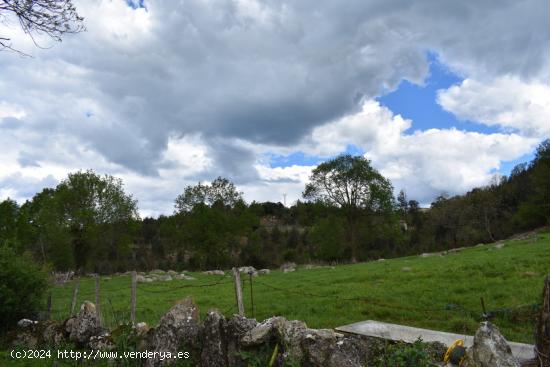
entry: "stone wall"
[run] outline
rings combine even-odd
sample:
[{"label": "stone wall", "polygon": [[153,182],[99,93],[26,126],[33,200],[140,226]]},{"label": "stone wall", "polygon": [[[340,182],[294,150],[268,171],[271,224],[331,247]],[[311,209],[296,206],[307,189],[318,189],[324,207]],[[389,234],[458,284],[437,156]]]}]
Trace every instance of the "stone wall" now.
[{"label": "stone wall", "polygon": [[[111,350],[120,350],[116,336],[124,335],[128,341],[125,345],[137,351],[162,352],[189,352],[189,365],[205,367],[248,366],[252,356],[274,367],[286,365],[330,367],[343,366],[355,367],[370,365],[384,353],[387,342],[376,339],[342,334],[329,329],[311,329],[302,321],[291,321],[281,317],[273,317],[260,322],[237,315],[227,318],[216,310],[210,311],[201,323],[199,319],[199,310],[192,298],[186,298],[178,303],[163,316],[157,326],[151,328],[143,323],[132,326],[121,326],[111,331],[101,328],[94,305],[88,301],[83,304],[78,314],[61,323],[21,320],[13,338],[15,344],[34,348],[41,345],[60,346],[70,342],[77,348]],[[468,367],[482,366],[487,367],[519,366],[512,356],[506,343],[496,328],[489,323],[483,323],[476,336],[477,341],[468,353]],[[150,358],[142,360],[138,364],[149,367],[170,365],[177,360]],[[433,363],[442,361],[446,346],[436,343],[431,346]]]}]

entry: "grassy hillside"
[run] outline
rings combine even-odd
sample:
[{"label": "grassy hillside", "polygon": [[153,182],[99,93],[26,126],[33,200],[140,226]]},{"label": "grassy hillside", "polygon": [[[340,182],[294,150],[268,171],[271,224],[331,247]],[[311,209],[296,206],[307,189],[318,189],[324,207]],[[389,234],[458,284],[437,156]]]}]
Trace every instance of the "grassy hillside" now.
[{"label": "grassy hillside", "polygon": [[[495,322],[509,340],[533,343],[533,315],[541,295],[544,276],[550,273],[550,231],[543,231],[536,236],[520,240],[511,240],[497,244],[483,245],[444,255],[418,256],[366,263],[308,270],[301,268],[292,273],[273,272],[253,279],[255,318],[262,319],[275,315],[306,321],[309,326],[319,328],[335,327],[363,320],[371,319],[454,332],[472,334],[475,330],[481,314],[480,297],[484,298],[487,309],[496,311]],[[229,315],[235,311],[235,298],[231,278],[197,273],[195,281],[175,280],[170,282],[138,283],[137,320],[153,324],[178,300],[189,295],[194,296],[203,313],[214,307]],[[102,296],[101,305],[106,324],[111,324],[116,320],[128,319],[130,298],[130,276],[119,276],[101,280]],[[53,317],[60,320],[68,315],[72,294],[72,283],[53,288]],[[93,299],[94,281],[90,278],[82,278],[79,302]],[[247,275],[243,286],[247,316],[251,316],[250,307],[250,288]],[[203,287],[188,287],[198,285],[212,285]]]}]

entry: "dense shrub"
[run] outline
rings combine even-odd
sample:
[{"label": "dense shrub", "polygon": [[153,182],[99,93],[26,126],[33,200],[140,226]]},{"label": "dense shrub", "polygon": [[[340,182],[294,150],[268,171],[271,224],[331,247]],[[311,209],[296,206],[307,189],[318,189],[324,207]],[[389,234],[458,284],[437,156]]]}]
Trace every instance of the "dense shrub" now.
[{"label": "dense shrub", "polygon": [[15,324],[20,319],[26,317],[34,317],[41,308],[44,295],[48,285],[47,277],[47,273],[31,260],[30,256],[20,255],[16,254],[12,249],[6,246],[0,246],[0,331],[4,331]]}]

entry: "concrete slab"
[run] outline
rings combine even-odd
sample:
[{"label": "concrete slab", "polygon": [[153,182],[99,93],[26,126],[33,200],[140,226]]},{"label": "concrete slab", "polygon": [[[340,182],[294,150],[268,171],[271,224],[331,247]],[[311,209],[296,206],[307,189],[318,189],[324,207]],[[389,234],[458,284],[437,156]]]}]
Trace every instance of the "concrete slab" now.
[{"label": "concrete slab", "polygon": [[[375,321],[369,320],[339,327],[335,329],[342,332],[351,333],[397,341],[403,341],[408,343],[412,343],[420,337],[424,342],[440,342],[448,346],[458,339],[464,339],[466,347],[470,347],[473,343],[473,336],[464,335],[406,326]],[[515,357],[521,360],[527,360],[535,357],[534,352],[533,345],[512,342],[508,342]]]}]

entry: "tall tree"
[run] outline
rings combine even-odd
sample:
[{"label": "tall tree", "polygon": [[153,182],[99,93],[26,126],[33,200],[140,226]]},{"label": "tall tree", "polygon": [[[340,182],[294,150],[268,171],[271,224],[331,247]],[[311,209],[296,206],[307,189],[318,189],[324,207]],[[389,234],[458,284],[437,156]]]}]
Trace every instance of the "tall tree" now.
[{"label": "tall tree", "polygon": [[238,203],[243,201],[242,193],[238,191],[233,183],[226,178],[218,177],[210,185],[198,183],[196,186],[188,186],[184,189],[184,193],[178,196],[175,201],[176,212],[190,212],[197,204],[202,204],[210,206],[217,205],[223,207],[233,208]]},{"label": "tall tree", "polygon": [[319,201],[341,208],[345,215],[349,228],[349,235],[352,257],[356,260],[358,252],[356,237],[357,224],[361,211],[369,213],[386,211],[390,211],[393,207],[393,196],[391,183],[372,167],[369,160],[361,156],[342,155],[321,164],[314,169],[310,177],[310,181],[306,186],[302,196],[308,200]]},{"label": "tall tree", "polygon": [[530,201],[534,209],[535,207],[536,214],[544,218],[546,225],[550,225],[550,139],[545,139],[538,147],[535,154],[535,158],[532,165],[533,173],[533,180],[535,187],[535,192]]},{"label": "tall tree", "polygon": [[[115,230],[116,226],[122,223],[124,228],[128,228],[132,221],[138,218],[137,207],[137,201],[124,192],[122,180],[109,175],[101,176],[89,170],[69,174],[67,178],[56,187],[56,195],[63,206],[63,214],[66,225],[70,230],[75,259],[76,268],[83,268],[89,263],[90,255],[93,254],[97,256],[101,254],[103,258],[115,255],[129,245],[129,241],[124,241],[120,230]],[[98,257],[95,257],[93,262],[97,264]]]},{"label": "tall tree", "polygon": [[19,240],[25,244],[26,248],[32,250],[41,261],[43,263],[52,263],[56,269],[65,270],[74,268],[74,257],[70,241],[70,235],[65,221],[62,204],[56,194],[56,190],[49,188],[45,188],[42,192],[38,193],[29,201],[22,205],[19,216],[18,235]]},{"label": "tall tree", "polygon": [[404,190],[402,188],[399,193],[397,199],[397,208],[400,214],[402,219],[405,219],[406,215],[408,211],[408,203],[406,194]]},{"label": "tall tree", "polygon": [[8,198],[0,203],[0,246],[11,241],[15,241],[17,228],[17,221],[19,209],[17,202]]}]

